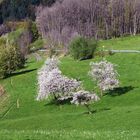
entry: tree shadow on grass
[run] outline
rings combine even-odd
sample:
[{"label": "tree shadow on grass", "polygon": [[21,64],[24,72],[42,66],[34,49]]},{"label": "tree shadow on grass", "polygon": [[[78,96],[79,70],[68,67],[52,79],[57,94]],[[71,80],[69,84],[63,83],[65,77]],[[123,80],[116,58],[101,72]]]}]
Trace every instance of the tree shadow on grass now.
[{"label": "tree shadow on grass", "polygon": [[[92,110],[91,111],[91,115],[93,115],[97,113],[107,111],[111,110],[111,108],[101,108],[103,109],[98,109],[94,110],[96,109]],[[86,115],[87,113],[87,115],[90,114],[88,111],[81,113]]]},{"label": "tree shadow on grass", "polygon": [[115,96],[119,96],[125,94],[130,91],[134,89],[136,87],[130,86],[126,86],[124,87],[120,87],[113,89],[115,90],[110,90],[108,94],[109,95],[115,97]]},{"label": "tree shadow on grass", "polygon": [[108,111],[112,109],[110,108],[105,108],[107,107],[100,109],[99,108],[99,112],[102,111],[100,112],[104,111]]},{"label": "tree shadow on grass", "polygon": [[70,101],[71,101],[70,97],[69,99],[61,101],[56,100],[54,99],[45,104],[44,106],[48,106],[51,105],[49,106],[54,105],[71,105]]},{"label": "tree shadow on grass", "polygon": [[98,110],[91,110],[90,114],[88,111],[82,113],[82,114],[87,115],[93,115],[98,112],[96,111]]},{"label": "tree shadow on grass", "polygon": [[29,70],[24,70],[19,72],[15,72],[8,75],[7,75],[5,79],[8,78],[15,76],[16,76],[28,73],[32,72],[38,69],[31,69]]},{"label": "tree shadow on grass", "polygon": [[35,61],[31,60],[33,61],[27,61],[27,64],[35,63]]}]

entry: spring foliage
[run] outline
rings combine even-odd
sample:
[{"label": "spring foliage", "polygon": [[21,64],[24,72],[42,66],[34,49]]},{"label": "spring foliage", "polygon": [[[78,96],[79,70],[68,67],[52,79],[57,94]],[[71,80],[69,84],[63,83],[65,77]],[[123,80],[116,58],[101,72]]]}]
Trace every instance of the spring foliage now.
[{"label": "spring foliage", "polygon": [[91,93],[82,89],[81,82],[71,78],[69,78],[63,75],[61,71],[60,71],[58,67],[60,62],[59,61],[58,59],[53,57],[53,58],[47,60],[44,65],[38,72],[38,94],[36,99],[39,101],[41,100],[48,99],[48,97],[52,96],[55,100],[61,102],[66,101],[66,100],[71,102],[72,104],[79,105],[84,105],[87,109],[89,114],[93,113],[92,112],[89,107],[89,104],[97,101],[101,99],[94,93]]},{"label": "spring foliage", "polygon": [[88,91],[81,90],[73,94],[73,98],[71,102],[72,104],[81,105],[88,105],[89,103],[98,101],[100,98],[94,93],[95,94],[88,92],[90,91]]},{"label": "spring foliage", "polygon": [[23,67],[25,62],[25,61],[21,54],[19,47],[15,46],[17,45],[11,44],[7,41],[5,40],[0,40],[0,51],[1,49],[0,54],[0,78],[3,78],[19,68]]},{"label": "spring foliage", "polygon": [[58,59],[54,58],[50,59],[47,59],[45,63],[42,68],[38,71],[38,97],[37,98],[38,100],[44,97],[45,97],[46,93],[46,87],[45,89],[46,85],[46,81],[49,74],[49,72],[58,67],[59,62]]},{"label": "spring foliage", "polygon": [[70,92],[77,90],[80,86],[81,83],[74,79],[71,79],[65,76],[64,77],[58,67],[58,62],[57,60],[53,58],[54,59],[49,59],[46,64],[48,65],[44,65],[42,69],[39,71],[38,76],[38,80],[39,92],[37,98],[37,100],[42,100],[48,98],[51,94],[56,99],[68,96],[72,93]]},{"label": "spring foliage", "polygon": [[90,63],[91,67],[91,71],[89,73],[92,78],[96,81],[99,88],[100,88],[101,92],[109,90],[113,90],[115,88],[119,86],[119,80],[117,79],[118,75],[117,71],[115,69],[115,65],[110,62],[109,62],[105,60],[103,61],[102,61],[98,63],[93,63],[95,62]]},{"label": "spring foliage", "polygon": [[94,53],[97,47],[97,43],[96,41],[91,39],[87,39],[83,37],[78,37],[74,39],[73,39],[70,44],[69,46],[70,50],[70,53],[74,58],[75,59],[83,60],[91,58],[94,56]]},{"label": "spring foliage", "polygon": [[94,93],[90,93],[89,91],[81,90],[73,94],[73,98],[71,102],[72,104],[79,105],[84,105],[87,109],[89,114],[92,114],[92,112],[89,106],[90,103],[93,103],[101,99]]}]

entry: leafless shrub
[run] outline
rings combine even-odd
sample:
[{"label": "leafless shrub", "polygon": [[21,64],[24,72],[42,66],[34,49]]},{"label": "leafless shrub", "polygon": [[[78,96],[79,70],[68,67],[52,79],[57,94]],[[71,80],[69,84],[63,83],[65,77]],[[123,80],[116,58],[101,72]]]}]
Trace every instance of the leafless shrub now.
[{"label": "leafless shrub", "polygon": [[18,47],[19,45],[21,53],[25,58],[29,52],[29,46],[32,40],[32,36],[30,32],[28,31],[24,31],[20,36],[17,41]]}]

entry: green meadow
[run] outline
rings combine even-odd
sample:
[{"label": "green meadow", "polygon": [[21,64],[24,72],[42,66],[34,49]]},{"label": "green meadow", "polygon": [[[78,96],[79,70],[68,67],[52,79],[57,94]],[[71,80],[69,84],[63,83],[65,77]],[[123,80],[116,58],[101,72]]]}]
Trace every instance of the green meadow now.
[{"label": "green meadow", "polygon": [[[105,56],[107,60],[117,65],[117,69],[119,74],[120,84],[120,88],[112,93],[106,93],[100,101],[90,105],[90,108],[96,112],[90,115],[85,113],[87,109],[83,106],[77,106],[69,104],[57,105],[50,101],[43,101],[39,102],[35,100],[37,93],[37,70],[44,64],[44,60],[37,62],[34,57],[30,57],[27,62],[25,68],[12,74],[12,75],[5,79],[0,81],[1,84],[6,88],[7,96],[6,100],[0,100],[0,140],[61,140],[131,140],[140,140],[140,71],[140,53],[115,53],[117,54],[109,55]],[[102,59],[97,56],[93,59],[82,61],[74,61],[71,57],[67,56],[62,58],[60,68],[64,75],[83,81],[83,86],[86,90],[98,92],[96,88],[94,83],[88,75],[90,68],[89,63],[95,61],[99,61]],[[117,39],[113,39],[99,42],[100,47],[104,45],[106,49],[119,49],[140,50],[140,35],[135,37],[126,37]]]}]

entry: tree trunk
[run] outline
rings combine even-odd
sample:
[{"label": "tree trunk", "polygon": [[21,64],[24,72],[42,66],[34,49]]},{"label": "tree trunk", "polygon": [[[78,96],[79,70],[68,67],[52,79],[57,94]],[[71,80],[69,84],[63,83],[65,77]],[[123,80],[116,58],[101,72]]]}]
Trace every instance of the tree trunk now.
[{"label": "tree trunk", "polygon": [[89,105],[85,104],[85,106],[87,109],[89,114],[92,114],[92,112],[89,107]]},{"label": "tree trunk", "polygon": [[54,99],[57,100],[57,98],[55,94],[53,92]]},{"label": "tree trunk", "polygon": [[134,25],[134,29],[133,34],[135,37],[137,30],[137,22],[135,21],[137,21],[136,17],[137,19],[136,15],[135,13],[133,23]]},{"label": "tree trunk", "polygon": [[101,89],[101,98],[103,95],[103,91]]}]

